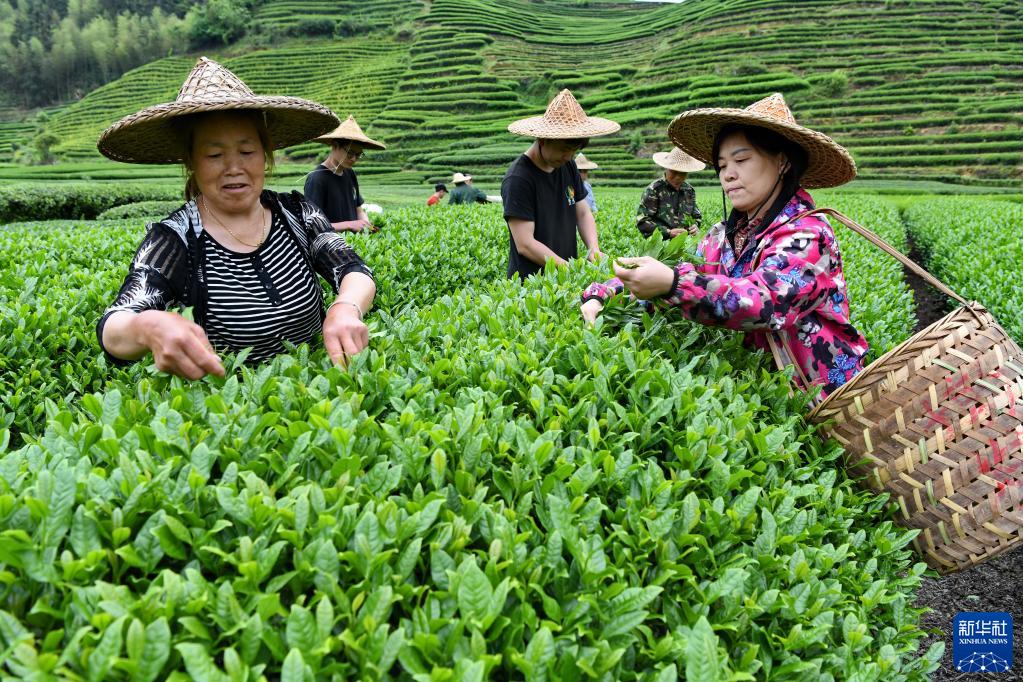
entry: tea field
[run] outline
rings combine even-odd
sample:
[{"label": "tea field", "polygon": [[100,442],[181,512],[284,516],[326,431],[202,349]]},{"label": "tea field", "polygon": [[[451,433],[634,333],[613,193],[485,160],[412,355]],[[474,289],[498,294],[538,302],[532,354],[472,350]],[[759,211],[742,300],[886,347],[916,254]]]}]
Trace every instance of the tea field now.
[{"label": "tea field", "polygon": [[[1023,7],[1007,0],[867,0],[854,4],[824,0],[802,1],[798,14],[783,0],[688,0],[684,3],[617,2],[565,0],[435,0],[431,2],[290,0],[256,4],[248,37],[205,53],[225,64],[258,93],[307,97],[330,107],[343,116],[354,113],[369,135],[388,143],[388,151],[366,155],[359,172],[379,183],[429,185],[462,170],[494,183],[523,144],[505,128],[514,119],[541,113],[554,92],[570,87],[590,114],[609,117],[623,124],[621,134],[594,140],[586,154],[600,165],[604,184],[634,185],[655,171],[649,156],[664,147],[666,124],[680,111],[696,107],[742,107],[774,92],[783,92],[800,122],[833,136],[850,149],[865,180],[938,182],[986,188],[1020,187],[1023,147],[1020,133],[1023,72]],[[61,163],[53,172],[105,177],[124,171],[101,159],[94,145],[102,129],[144,106],[172,100],[198,54],[167,54],[44,114],[0,109],[0,161],[13,160],[16,148],[31,150],[36,136],[45,132],[57,140],[51,149]],[[325,150],[311,142],[288,150],[289,157],[304,162]],[[709,173],[696,181],[712,184]]]},{"label": "tea field", "polygon": [[[351,237],[380,280],[369,348],[346,369],[331,366],[322,348],[301,346],[265,365],[249,366],[228,357],[228,376],[189,383],[162,375],[146,361],[125,368],[108,366],[95,344],[94,323],[117,289],[145,225],[139,217],[9,223],[0,229],[0,331],[7,349],[0,362],[0,661],[7,679],[171,680],[347,679],[926,680],[941,655],[941,646],[920,652],[919,610],[911,606],[924,569],[908,550],[912,535],[892,525],[884,499],[861,491],[842,471],[842,453],[802,420],[807,398],[789,395],[787,377],[733,334],[665,316],[621,327],[581,324],[578,296],[589,280],[606,277],[607,265],[578,262],[523,283],[504,280],[508,235],[497,206],[389,209],[381,233]],[[954,226],[989,216],[988,238],[1018,219],[1018,205],[981,199],[918,200],[907,205],[873,196],[821,191],[817,197],[905,248],[908,232],[930,252],[935,272],[1009,321],[1012,300],[970,275],[977,251]],[[839,227],[854,315],[878,355],[910,335],[915,324],[912,297],[898,265]],[[634,200],[608,194],[598,215],[602,249],[610,256],[634,254],[644,246],[633,224]],[[996,273],[1020,242],[1007,237],[985,268]],[[715,216],[719,195],[699,194],[705,216]]]}]

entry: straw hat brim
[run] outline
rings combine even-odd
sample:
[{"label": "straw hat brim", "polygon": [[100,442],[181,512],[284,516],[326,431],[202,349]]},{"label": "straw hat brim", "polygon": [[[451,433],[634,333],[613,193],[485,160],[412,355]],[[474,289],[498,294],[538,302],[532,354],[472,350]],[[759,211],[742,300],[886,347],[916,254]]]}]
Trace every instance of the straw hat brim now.
[{"label": "straw hat brim", "polygon": [[282,96],[253,96],[244,98],[213,98],[198,102],[170,102],[149,107],[122,119],[105,130],[100,137],[97,146],[101,153],[114,160],[131,163],[167,164],[183,162],[184,150],[180,131],[174,124],[175,119],[192,114],[241,110],[260,110],[265,112],[268,130],[276,150],[311,140],[336,127],[340,120],[329,108],[304,99]]},{"label": "straw hat brim", "polygon": [[339,136],[325,135],[321,135],[314,140],[324,144],[330,145],[335,141],[348,141],[360,143],[365,148],[371,148],[377,150],[385,150],[387,146],[382,143],[366,136],[350,135]]},{"label": "straw hat brim", "polygon": [[599,166],[595,163],[591,161],[580,163],[578,161],[576,164],[578,170],[590,170],[599,169]]},{"label": "straw hat brim", "polygon": [[800,145],[808,154],[808,167],[801,180],[801,186],[808,188],[820,188],[835,187],[851,181],[856,175],[856,165],[848,151],[828,136],[808,128],[744,109],[708,108],[686,111],[676,116],[668,128],[668,135],[673,143],[687,153],[713,167],[712,150],[717,134],[726,124],[735,123],[767,128]]},{"label": "straw hat brim", "polygon": [[582,121],[570,124],[562,123],[552,123],[543,116],[535,116],[515,121],[507,126],[508,131],[514,134],[524,136],[542,139],[573,139],[597,137],[612,134],[620,130],[620,125],[614,121],[598,117],[587,117]]},{"label": "straw hat brim", "polygon": [[674,164],[669,159],[671,152],[658,152],[653,155],[652,159],[655,164],[663,168],[683,173],[688,173],[697,172],[705,168],[706,164],[694,158],[690,164]]}]

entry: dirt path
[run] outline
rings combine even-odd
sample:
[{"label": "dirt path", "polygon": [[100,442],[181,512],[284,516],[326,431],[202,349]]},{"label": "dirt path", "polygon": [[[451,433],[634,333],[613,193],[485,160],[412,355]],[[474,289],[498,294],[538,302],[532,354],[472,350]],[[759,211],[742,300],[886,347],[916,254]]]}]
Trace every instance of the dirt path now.
[{"label": "dirt path", "polygon": [[[1023,546],[1018,546],[981,565],[953,574],[936,578],[925,578],[917,594],[916,606],[930,608],[930,612],[923,615],[920,622],[922,629],[932,633],[921,645],[920,652],[924,654],[934,641],[945,641],[945,653],[939,668],[932,676],[932,682],[942,682],[982,680],[1014,681],[1023,680],[1023,579]],[[952,624],[955,614],[963,611],[987,612],[998,611],[1008,612],[1013,618],[1014,652],[1015,658],[1011,672],[981,674],[960,672],[956,670],[952,656]]]},{"label": "dirt path", "polygon": [[[945,653],[939,668],[932,676],[932,682],[983,680],[1014,681],[1023,679],[1023,545],[1017,547],[979,566],[947,576],[924,579],[917,594],[915,606],[931,609],[921,617],[921,628],[931,633],[921,644],[920,652],[924,653],[936,641],[945,641]],[[963,673],[956,670],[952,656],[952,623],[956,613],[965,611],[987,612],[992,611],[1006,611],[1013,617],[1014,659],[1012,672],[996,674]],[[920,331],[951,311],[951,305],[945,297],[909,270],[905,270],[905,279],[912,289],[917,307],[918,322],[915,331]],[[909,235],[910,258],[919,264],[925,264]]]}]

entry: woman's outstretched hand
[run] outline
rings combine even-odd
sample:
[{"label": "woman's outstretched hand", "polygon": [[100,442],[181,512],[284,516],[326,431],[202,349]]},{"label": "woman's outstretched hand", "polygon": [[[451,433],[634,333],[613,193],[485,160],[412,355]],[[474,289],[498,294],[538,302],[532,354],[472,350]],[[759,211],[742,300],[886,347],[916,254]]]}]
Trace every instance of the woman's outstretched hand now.
[{"label": "woman's outstretched hand", "polygon": [[674,279],[674,271],[668,266],[654,258],[647,256],[628,258],[621,258],[616,261],[614,269],[615,274],[622,282],[627,290],[638,299],[649,300],[662,296],[669,293]]},{"label": "woman's outstretched hand", "polygon": [[325,348],[331,360],[336,364],[347,365],[349,359],[366,348],[369,343],[369,333],[367,325],[362,321],[360,314],[352,305],[338,305],[332,307],[328,312],[323,325],[323,336]]},{"label": "woman's outstretched hand", "polygon": [[148,310],[137,314],[133,320],[137,341],[152,351],[155,366],[161,371],[192,380],[197,380],[208,374],[225,376],[225,370],[202,327],[176,313],[156,310]]},{"label": "woman's outstretched hand", "polygon": [[600,314],[604,306],[603,302],[598,299],[590,299],[581,305],[580,309],[583,318],[586,323],[590,325],[595,324],[597,316]]}]

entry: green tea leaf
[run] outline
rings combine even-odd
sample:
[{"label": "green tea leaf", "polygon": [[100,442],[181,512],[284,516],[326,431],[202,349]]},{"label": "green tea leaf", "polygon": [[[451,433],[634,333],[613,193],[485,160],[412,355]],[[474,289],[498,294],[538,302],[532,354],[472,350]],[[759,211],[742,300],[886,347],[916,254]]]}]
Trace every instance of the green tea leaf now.
[{"label": "green tea leaf", "polygon": [[305,682],[307,668],[300,650],[296,648],[291,648],[288,653],[284,661],[281,672],[281,682]]},{"label": "green tea leaf", "polygon": [[481,623],[487,614],[487,609],[493,595],[493,588],[489,580],[472,558],[466,558],[458,569],[459,579],[457,597],[459,608],[462,613],[467,619]]},{"label": "green tea leaf", "polygon": [[686,680],[696,682],[715,682],[718,678],[718,672],[721,668],[717,645],[719,640],[705,617],[701,616],[690,631],[686,648]]},{"label": "green tea leaf", "polygon": [[123,638],[123,626],[127,616],[122,616],[109,624],[103,632],[101,640],[88,656],[88,669],[87,679],[91,682],[97,682],[105,679],[121,650]]},{"label": "green tea leaf", "polygon": [[313,614],[301,606],[293,605],[286,626],[286,643],[293,649],[309,652],[316,648],[321,640]]},{"label": "green tea leaf", "polygon": [[199,644],[185,642],[174,645],[181,656],[187,670],[192,679],[201,680],[207,680],[211,682],[230,682],[228,677],[218,669],[209,655],[205,647]]},{"label": "green tea leaf", "polygon": [[171,634],[167,621],[163,616],[146,626],[143,651],[136,662],[136,668],[132,676],[132,682],[151,682],[158,679],[170,655]]}]

